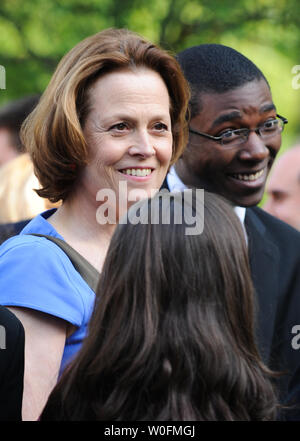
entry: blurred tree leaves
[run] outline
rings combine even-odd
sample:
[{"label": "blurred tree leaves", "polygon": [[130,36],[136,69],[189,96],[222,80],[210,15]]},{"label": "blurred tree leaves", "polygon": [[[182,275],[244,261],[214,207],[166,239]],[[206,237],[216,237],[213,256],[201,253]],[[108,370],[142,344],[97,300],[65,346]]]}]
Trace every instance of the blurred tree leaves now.
[{"label": "blurred tree leaves", "polygon": [[227,44],[239,50],[254,61],[263,70],[270,82],[278,109],[290,119],[288,139],[290,143],[300,131],[299,103],[300,91],[292,89],[292,67],[300,62],[300,25],[299,0],[239,0],[132,0],[0,0],[0,64],[6,68],[6,90],[0,90],[0,104],[12,99],[31,93],[42,92],[46,86],[60,58],[78,42],[87,36],[109,27],[125,27],[138,32],[169,50],[176,52],[190,46],[209,42]]}]

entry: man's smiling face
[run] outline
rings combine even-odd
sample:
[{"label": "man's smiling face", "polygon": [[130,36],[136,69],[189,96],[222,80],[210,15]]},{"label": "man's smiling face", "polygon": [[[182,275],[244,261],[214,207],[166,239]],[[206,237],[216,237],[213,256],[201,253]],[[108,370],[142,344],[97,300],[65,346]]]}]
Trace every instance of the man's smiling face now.
[{"label": "man's smiling face", "polygon": [[[188,146],[183,156],[176,165],[177,173],[186,185],[204,189],[221,195],[236,205],[243,206],[250,206],[257,205],[263,196],[266,179],[281,144],[281,133],[264,140],[253,130],[249,135],[248,140],[242,144],[225,149],[221,144],[209,139],[191,133]],[[270,89],[265,81],[262,79],[249,82],[242,86],[221,94],[213,93],[202,93],[201,98],[201,112],[190,120],[190,128],[216,137],[227,131],[245,128],[252,129],[260,127],[268,121],[276,118],[276,110],[272,100]]]}]

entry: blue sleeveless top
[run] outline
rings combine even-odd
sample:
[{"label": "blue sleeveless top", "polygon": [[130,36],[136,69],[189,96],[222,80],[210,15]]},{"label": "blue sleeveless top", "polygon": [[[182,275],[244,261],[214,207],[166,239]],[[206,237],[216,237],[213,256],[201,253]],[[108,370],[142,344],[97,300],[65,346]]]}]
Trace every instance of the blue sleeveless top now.
[{"label": "blue sleeveless top", "polygon": [[95,294],[75,269],[67,255],[54,243],[42,237],[30,236],[30,232],[54,236],[63,239],[46,219],[54,213],[55,209],[51,209],[39,215],[27,224],[20,234],[9,239],[0,246],[0,304],[7,306],[14,306],[30,308],[62,319],[76,327],[75,332],[67,338],[61,364],[60,373],[78,351],[86,334],[87,327],[94,304]]}]

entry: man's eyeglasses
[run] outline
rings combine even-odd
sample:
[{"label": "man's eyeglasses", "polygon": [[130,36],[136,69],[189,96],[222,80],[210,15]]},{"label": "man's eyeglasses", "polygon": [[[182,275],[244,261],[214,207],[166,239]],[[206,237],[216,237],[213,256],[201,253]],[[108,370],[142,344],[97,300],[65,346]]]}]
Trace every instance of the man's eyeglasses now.
[{"label": "man's eyeglasses", "polygon": [[250,129],[244,128],[233,130],[227,130],[219,136],[216,137],[193,129],[189,128],[189,132],[212,140],[221,144],[223,147],[228,148],[241,144],[247,141],[249,136],[250,132],[254,131],[258,135],[264,140],[272,137],[277,135],[283,131],[284,125],[288,123],[287,119],[277,114],[275,118],[268,120],[262,125],[254,129]]}]

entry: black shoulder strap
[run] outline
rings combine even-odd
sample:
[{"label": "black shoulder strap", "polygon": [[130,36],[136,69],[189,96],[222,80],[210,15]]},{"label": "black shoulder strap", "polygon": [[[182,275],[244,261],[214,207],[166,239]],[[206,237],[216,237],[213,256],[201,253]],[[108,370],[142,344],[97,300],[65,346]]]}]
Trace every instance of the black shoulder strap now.
[{"label": "black shoulder strap", "polygon": [[100,274],[90,263],[65,241],[55,237],[47,235],[39,234],[35,234],[31,233],[31,235],[45,238],[53,242],[62,249],[71,261],[74,267],[94,292],[95,292],[98,284]]}]

